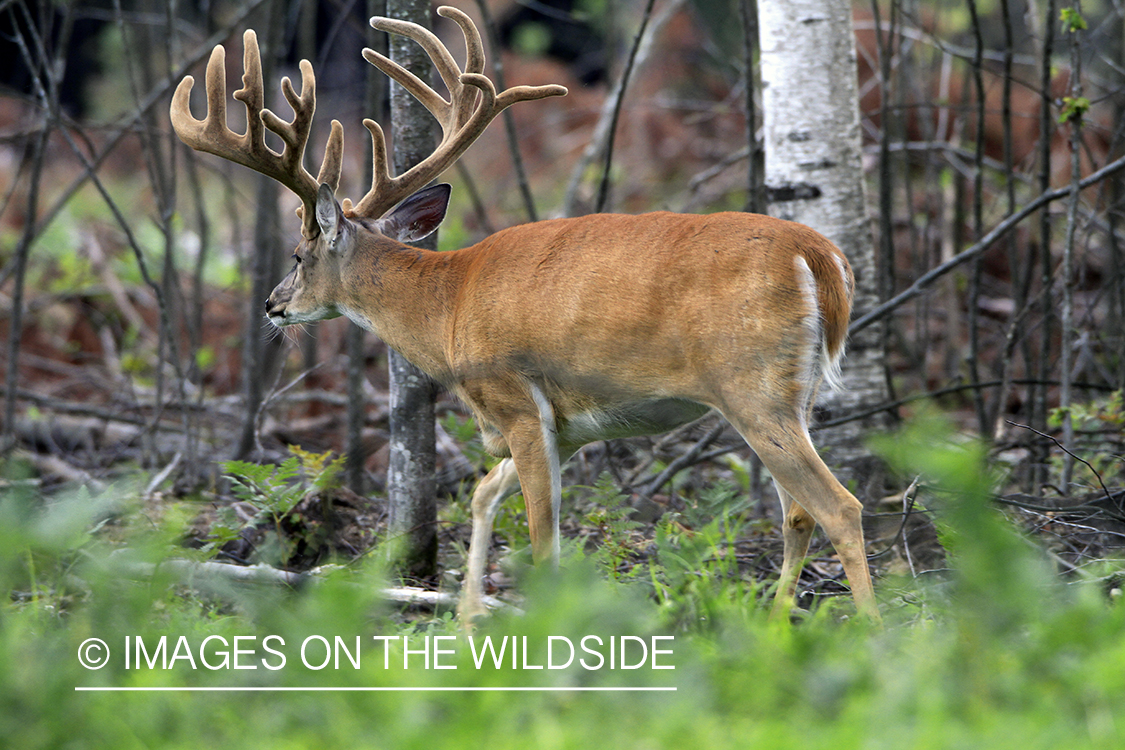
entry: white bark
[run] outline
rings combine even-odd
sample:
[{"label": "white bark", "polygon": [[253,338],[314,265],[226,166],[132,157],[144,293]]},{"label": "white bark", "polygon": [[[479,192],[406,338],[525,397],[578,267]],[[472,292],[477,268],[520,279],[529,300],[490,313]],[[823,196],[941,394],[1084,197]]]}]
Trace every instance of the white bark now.
[{"label": "white bark", "polygon": [[[850,259],[857,278],[854,312],[861,313],[878,302],[876,256],[865,200],[854,31],[850,4],[845,0],[769,0],[758,3],[765,148],[765,178],[770,215],[810,225],[836,243]],[[843,371],[844,392],[821,395],[822,403],[834,418],[878,404],[886,399],[881,326],[871,326],[851,340]],[[819,432],[817,443],[831,447],[833,461],[850,464],[864,456],[862,437],[871,425],[870,421]]]},{"label": "white bark", "polygon": [[846,250],[870,243],[863,184],[855,50],[850,5],[840,0],[773,0],[759,4],[764,115],[766,181],[772,195],[770,214],[813,226]]}]

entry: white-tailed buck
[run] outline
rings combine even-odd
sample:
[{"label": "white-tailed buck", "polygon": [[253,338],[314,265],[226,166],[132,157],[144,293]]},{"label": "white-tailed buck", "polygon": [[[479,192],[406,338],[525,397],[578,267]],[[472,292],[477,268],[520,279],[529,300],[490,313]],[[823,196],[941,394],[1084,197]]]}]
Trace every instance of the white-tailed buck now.
[{"label": "white-tailed buck", "polygon": [[[199,122],[189,112],[190,76],[177,87],[171,107],[172,126],[186,144],[270,175],[302,199],[303,234],[292,270],[267,298],[268,319],[280,327],[344,315],[378,336],[465,401],[475,415],[488,450],[504,458],[479,484],[472,498],[473,532],[460,613],[465,620],[483,612],[482,583],[495,514],[502,498],[524,491],[534,561],[557,563],[559,551],[560,464],[591,441],[668,431],[716,408],[740,432],[773,475],[784,511],[784,555],[774,613],[787,614],[815,522],[825,529],[841,560],[859,610],[878,618],[861,529],[861,505],[832,475],[811,444],[807,420],[818,386],[835,375],[844,347],[854,280],[845,256],[826,238],[802,225],[746,213],[598,215],[544,221],[506,229],[458,252],[428,252],[404,244],[432,233],[446,214],[449,185],[425,186],[456,160],[502,109],[516,102],[567,94],[562,86],[515,87],[499,93],[485,76],[482,40],[469,17],[445,6],[437,13],[458,23],[467,41],[466,73],[434,35],[416,24],[374,17],[371,26],[410,37],[426,49],[450,92],[449,102],[405,69],[369,49],[363,56],[423,102],[444,128],[443,139],[430,158],[396,178],[388,175],[384,138],[378,123],[364,119],[375,145],[372,189],[355,204],[334,199],[341,168],[342,128],[334,120],[320,173],[316,179],[301,165],[315,106],[313,70],[302,60],[302,92],[298,97],[287,77],[280,85],[296,116],[287,123],[265,108],[258,47],[252,31],[246,32],[244,87],[233,95],[248,108],[248,131],[240,136],[226,127],[224,49],[216,47],[206,71],[207,118]],[[279,155],[265,145],[263,127],[281,136],[286,148]]]}]

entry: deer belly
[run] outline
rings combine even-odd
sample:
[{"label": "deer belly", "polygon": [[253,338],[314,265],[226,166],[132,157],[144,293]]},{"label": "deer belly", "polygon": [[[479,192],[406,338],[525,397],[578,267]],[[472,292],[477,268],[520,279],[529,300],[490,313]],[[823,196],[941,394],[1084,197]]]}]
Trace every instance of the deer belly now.
[{"label": "deer belly", "polygon": [[665,398],[616,404],[606,407],[596,407],[563,416],[559,420],[559,442],[563,444],[577,447],[594,441],[663,433],[699,418],[711,410],[708,406],[684,399]]}]

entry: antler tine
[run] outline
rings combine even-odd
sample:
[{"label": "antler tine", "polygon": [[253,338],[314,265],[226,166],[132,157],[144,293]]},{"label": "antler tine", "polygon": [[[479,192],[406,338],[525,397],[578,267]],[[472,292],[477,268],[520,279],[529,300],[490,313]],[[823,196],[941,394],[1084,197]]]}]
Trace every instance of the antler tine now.
[{"label": "antler tine", "polygon": [[[370,49],[363,49],[363,57],[405,88],[423,104],[439,122],[444,130],[457,127],[467,118],[468,112],[463,110],[471,109],[472,101],[463,102],[461,78],[462,72],[451,54],[437,36],[425,28],[410,22],[374,16],[369,22],[373,28],[408,37],[418,43],[430,58],[450,93],[450,101],[445,100],[425,82],[390,59]],[[480,69],[472,72],[483,72],[483,50],[479,35],[469,19],[464,17],[470,31],[466,33],[466,41],[471,50],[470,34],[475,37]],[[443,6],[439,11],[443,16],[442,10],[449,10]],[[470,51],[470,60],[475,56]]]},{"label": "antler tine", "polygon": [[[465,74],[484,74],[485,56],[483,43],[479,32],[475,25],[467,15],[460,10],[447,6],[442,6],[438,11],[439,15],[454,20],[461,29],[466,45],[466,59]],[[454,123],[459,126],[468,121],[472,114],[474,101],[472,97],[460,96],[452,100],[458,105]],[[459,93],[464,90],[462,86],[458,86]]]},{"label": "antler tine", "polygon": [[338,188],[342,172],[343,144],[343,127],[338,120],[333,119],[330,123],[330,132],[320,170],[316,182],[320,184],[328,184],[334,193]]},{"label": "antler tine", "polygon": [[346,200],[343,208],[348,215],[377,218],[412,193],[424,186],[455,162],[501,111],[515,102],[566,95],[567,88],[557,85],[512,87],[498,95],[491,80],[483,75],[485,59],[483,44],[477,28],[466,14],[450,6],[441,6],[438,15],[453,19],[463,31],[467,50],[466,71],[462,72],[447,49],[433,33],[414,23],[379,17],[370,18],[371,27],[411,38],[427,52],[450,92],[450,101],[446,100],[422,80],[388,58],[370,49],[363,50],[364,57],[417,98],[437,119],[443,130],[441,143],[430,156],[401,175],[391,178],[387,166],[386,147],[382,129],[371,120],[363,120],[372,137],[374,170],[371,190],[354,206]]},{"label": "antler tine", "polygon": [[408,70],[381,54],[373,50],[365,48],[362,52],[364,58],[406,89],[425,106],[444,127],[446,123],[446,119],[449,103],[428,85]]},{"label": "antler tine", "polygon": [[366,117],[362,122],[371,134],[373,167],[372,174],[372,186],[366,195],[355,206],[348,197],[341,200],[341,208],[346,217],[359,217],[378,218],[402,199],[395,199],[388,203],[382,202],[376,205],[376,197],[398,195],[402,192],[396,189],[396,178],[390,177],[385,136],[380,124]]},{"label": "antler tine", "polygon": [[[208,63],[205,82],[209,110],[204,120],[197,120],[190,112],[190,94],[195,80],[187,75],[179,84],[174,94],[170,112],[173,129],[184,142],[194,149],[214,154],[257,171],[283,184],[302,200],[302,207],[297,210],[303,221],[303,234],[311,239],[319,232],[315,218],[315,204],[319,184],[325,182],[334,188],[338,185],[342,162],[342,127],[334,120],[319,175],[315,180],[302,164],[315,110],[315,77],[311,64],[301,60],[302,88],[298,96],[288,76],[281,80],[282,93],[294,111],[293,121],[286,122],[264,106],[264,88],[259,47],[253,29],[244,33],[244,64],[243,87],[233,94],[233,98],[243,103],[247,111],[247,126],[245,134],[237,134],[226,125],[226,100],[225,49],[220,45],[215,47]],[[281,138],[285,146],[280,155],[265,143],[264,129],[269,129]]]},{"label": "antler tine", "polygon": [[170,117],[173,128],[182,141],[193,149],[215,154],[225,158],[230,151],[231,139],[235,135],[226,128],[226,110],[225,49],[220,44],[212,50],[206,70],[206,92],[208,104],[208,115],[204,121],[197,120],[191,113],[189,103],[191,91],[194,85],[194,77],[189,75],[184,77],[175,89],[170,109]]}]

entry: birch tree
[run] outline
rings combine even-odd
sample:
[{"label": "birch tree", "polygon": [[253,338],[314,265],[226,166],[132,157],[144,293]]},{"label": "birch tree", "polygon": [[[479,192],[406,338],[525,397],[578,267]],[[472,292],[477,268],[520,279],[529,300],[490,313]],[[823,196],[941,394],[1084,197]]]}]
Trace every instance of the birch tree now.
[{"label": "birch tree", "polygon": [[[765,153],[765,179],[770,215],[812,226],[837,244],[849,258],[857,279],[854,313],[861,313],[878,303],[878,275],[875,249],[867,214],[861,156],[861,140],[854,30],[850,4],[845,0],[772,0],[758,3]],[[865,410],[886,400],[882,326],[870,326],[851,339],[843,371],[845,388],[839,393],[821,393],[821,399],[830,419]],[[829,449],[831,459],[847,471],[866,456],[861,440],[873,423],[867,419],[820,431],[817,442]]]},{"label": "birch tree", "polygon": [[[437,538],[436,533],[435,408],[436,384],[425,374],[392,350],[389,354],[390,394],[390,451],[387,486],[390,515],[390,534],[401,543],[398,551],[402,572],[412,576],[429,576],[436,571]],[[392,161],[395,174],[401,174],[431,154],[436,144],[436,123],[428,110],[400,85],[391,83],[390,105],[393,134]],[[389,35],[390,58],[425,81],[433,79],[432,65],[424,50],[413,40],[399,35]],[[387,0],[387,17],[413,22],[427,28],[432,28],[429,0]],[[436,249],[437,232],[415,244],[428,249]]]}]

